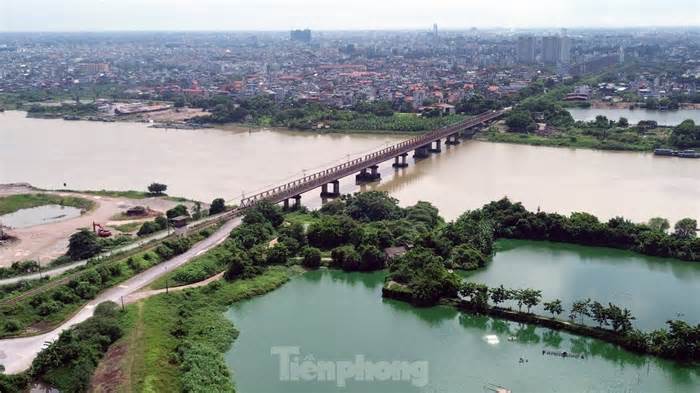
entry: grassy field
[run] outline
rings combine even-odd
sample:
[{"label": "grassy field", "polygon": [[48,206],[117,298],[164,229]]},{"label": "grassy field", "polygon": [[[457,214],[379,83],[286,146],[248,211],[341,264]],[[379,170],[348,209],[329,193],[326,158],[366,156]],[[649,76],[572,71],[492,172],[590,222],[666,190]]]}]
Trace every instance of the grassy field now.
[{"label": "grassy field", "polygon": [[91,210],[96,204],[92,201],[78,197],[36,193],[37,194],[19,194],[0,197],[0,215],[8,214],[24,209],[53,204],[58,205],[75,207],[80,209]]},{"label": "grassy field", "polygon": [[225,243],[220,247],[214,248],[184,265],[177,268],[169,272],[153,282],[149,287],[152,289],[161,289],[167,286],[172,287],[190,284],[202,281],[219,273],[225,270],[228,265],[229,260],[227,256],[227,252],[225,247],[227,243]]},{"label": "grassy field", "polygon": [[623,135],[611,135],[610,138],[602,139],[573,130],[548,136],[530,134],[507,132],[490,131],[482,133],[479,138],[491,142],[521,144],[537,146],[566,147],[605,150],[646,151],[652,151],[656,148],[664,145],[665,137],[661,135],[653,134],[641,137],[632,135],[628,132]]},{"label": "grassy field", "polygon": [[[114,369],[116,364],[122,373],[118,379],[110,382],[119,386],[120,392],[191,391],[207,391],[228,392],[233,390],[223,356],[237,336],[237,332],[223,314],[227,307],[236,302],[272,291],[287,282],[293,271],[282,267],[270,267],[262,274],[251,279],[231,282],[219,281],[205,287],[159,295],[127,307],[128,313],[135,318],[124,318],[125,336],[112,346],[100,365],[94,381],[101,381],[101,370]],[[94,391],[101,391],[99,385],[92,384]],[[192,382],[199,384],[197,390],[192,390]]]},{"label": "grassy field", "polygon": [[133,223],[121,224],[123,225],[114,226],[114,229],[124,233],[128,233],[136,231],[144,224],[141,222],[131,222]]}]

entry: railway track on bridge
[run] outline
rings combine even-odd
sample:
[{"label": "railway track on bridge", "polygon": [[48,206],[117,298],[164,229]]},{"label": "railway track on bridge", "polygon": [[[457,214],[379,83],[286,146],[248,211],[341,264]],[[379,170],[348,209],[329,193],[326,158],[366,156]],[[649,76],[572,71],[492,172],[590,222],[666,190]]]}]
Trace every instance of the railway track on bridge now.
[{"label": "railway track on bridge", "polygon": [[348,161],[330,168],[307,175],[303,177],[242,199],[238,209],[246,209],[253,206],[257,203],[264,200],[276,203],[284,201],[347,176],[360,172],[378,164],[406,154],[417,149],[424,148],[436,141],[458,135],[464,131],[489,122],[503,116],[510,109],[508,108],[497,111],[489,111],[458,123],[443,127],[422,135],[406,140],[356,159]]}]

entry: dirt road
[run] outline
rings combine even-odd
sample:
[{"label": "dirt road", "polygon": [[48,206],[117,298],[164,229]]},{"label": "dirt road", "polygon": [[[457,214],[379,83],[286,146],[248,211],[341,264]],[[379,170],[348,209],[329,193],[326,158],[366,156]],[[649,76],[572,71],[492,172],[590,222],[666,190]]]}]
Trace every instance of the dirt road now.
[{"label": "dirt road", "polygon": [[[64,254],[67,249],[69,237],[80,228],[91,228],[93,222],[105,224],[114,216],[133,206],[144,206],[156,211],[163,212],[175,206],[177,202],[162,198],[129,199],[125,198],[105,197],[87,194],[55,192],[41,192],[47,194],[76,196],[94,201],[97,207],[78,217],[52,223],[11,230],[8,233],[20,239],[0,248],[0,267],[6,267],[16,261],[29,260],[38,260],[43,264],[47,264],[52,260]],[[0,196],[16,194],[36,193],[40,192],[30,186],[22,185],[13,185],[9,186],[0,186]]]}]

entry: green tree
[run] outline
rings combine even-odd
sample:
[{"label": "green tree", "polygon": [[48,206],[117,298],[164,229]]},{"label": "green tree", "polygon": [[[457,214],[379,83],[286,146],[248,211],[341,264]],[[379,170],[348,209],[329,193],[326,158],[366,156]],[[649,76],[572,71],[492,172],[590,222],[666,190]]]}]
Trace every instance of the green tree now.
[{"label": "green tree", "polygon": [[649,220],[647,224],[652,231],[666,233],[670,227],[669,221],[667,219],[659,217],[654,217]]},{"label": "green tree", "polygon": [[618,126],[623,128],[627,128],[629,126],[629,122],[627,118],[623,117],[620,117],[617,123]]},{"label": "green tree", "polygon": [[212,202],[209,209],[209,215],[213,215],[221,213],[225,211],[226,209],[225,202],[223,198],[217,198],[212,201]]},{"label": "green tree", "polygon": [[462,296],[469,299],[468,301],[475,307],[479,309],[485,309],[488,305],[488,298],[489,289],[486,285],[478,283],[472,282],[467,282],[460,288],[459,293]]},{"label": "green tree", "polygon": [[375,221],[401,218],[402,212],[398,204],[398,200],[388,195],[388,192],[372,191],[355,193],[355,195],[349,196],[344,196],[346,203],[346,211],[353,219],[361,221]]},{"label": "green tree", "polygon": [[277,243],[270,249],[267,254],[266,263],[270,265],[282,265],[286,264],[290,254],[287,247],[281,243]]},{"label": "green tree", "polygon": [[167,189],[167,185],[161,183],[153,182],[147,187],[149,192],[152,194],[157,195],[164,195],[164,194]]},{"label": "green tree", "polygon": [[563,313],[563,309],[561,300],[557,299],[552,301],[543,303],[544,309],[546,311],[552,314],[552,317],[556,317],[554,316]]},{"label": "green tree", "polygon": [[318,248],[312,247],[304,247],[302,254],[302,265],[307,268],[312,269],[316,269],[320,267],[321,263],[321,252]]},{"label": "green tree", "polygon": [[589,305],[590,314],[592,319],[597,323],[599,327],[610,325],[608,321],[610,317],[609,313],[605,306],[603,306],[600,302],[595,301]]},{"label": "green tree", "polygon": [[470,270],[474,270],[479,268],[485,266],[486,258],[477,250],[473,247],[467,244],[461,244],[453,248],[450,259],[453,266],[459,269]]},{"label": "green tree", "polygon": [[575,320],[578,316],[579,320],[579,323],[583,324],[583,320],[584,316],[590,316],[589,308],[589,304],[592,302],[589,298],[584,300],[574,301],[571,308],[569,316],[570,320]]},{"label": "green tree", "polygon": [[385,254],[375,246],[370,244],[361,244],[358,248],[358,252],[361,258],[360,267],[360,271],[373,271],[383,269],[385,266]]},{"label": "green tree", "polygon": [[632,329],[632,322],[635,318],[632,316],[631,312],[627,309],[622,309],[619,307],[610,303],[609,304],[606,310],[606,314],[609,320],[614,331],[619,331],[625,333]]},{"label": "green tree", "polygon": [[188,207],[182,204],[178,204],[173,208],[166,211],[166,215],[168,219],[170,219],[181,216],[189,216]]},{"label": "green tree", "polygon": [[510,291],[501,284],[499,287],[492,288],[490,289],[491,295],[491,299],[495,306],[497,306],[502,303],[511,299],[511,295]]},{"label": "green tree", "polygon": [[689,218],[684,218],[677,222],[674,227],[674,233],[678,238],[683,239],[692,239],[696,237],[697,233],[697,220]]},{"label": "green tree", "polygon": [[700,146],[700,132],[693,120],[687,119],[674,128],[669,138],[669,143],[680,148],[686,148],[696,146]]},{"label": "green tree", "polygon": [[67,255],[73,260],[81,260],[90,258],[101,252],[101,246],[96,235],[93,232],[83,228],[79,231],[73,234],[69,239],[69,243]]},{"label": "green tree", "polygon": [[529,132],[534,131],[537,127],[536,123],[532,118],[529,112],[518,110],[514,110],[506,117],[506,124],[511,131],[518,132]]},{"label": "green tree", "polygon": [[541,300],[542,296],[541,290],[527,289],[523,289],[521,297],[522,302],[527,308],[527,312],[530,314],[531,308],[539,304]]}]

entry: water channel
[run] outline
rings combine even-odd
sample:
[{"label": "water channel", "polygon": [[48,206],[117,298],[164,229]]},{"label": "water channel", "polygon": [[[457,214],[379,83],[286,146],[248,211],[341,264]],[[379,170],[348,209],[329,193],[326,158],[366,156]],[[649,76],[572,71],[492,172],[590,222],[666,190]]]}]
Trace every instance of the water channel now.
[{"label": "water channel", "polygon": [[627,118],[630,124],[636,124],[641,120],[654,120],[660,125],[673,126],[677,125],[687,119],[692,119],[696,124],[700,124],[700,110],[686,109],[682,109],[670,111],[664,111],[641,109],[607,108],[569,108],[568,110],[575,120],[588,121],[593,121],[599,115],[605,116],[610,120],[618,121],[621,116]]}]

